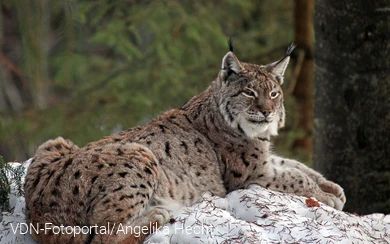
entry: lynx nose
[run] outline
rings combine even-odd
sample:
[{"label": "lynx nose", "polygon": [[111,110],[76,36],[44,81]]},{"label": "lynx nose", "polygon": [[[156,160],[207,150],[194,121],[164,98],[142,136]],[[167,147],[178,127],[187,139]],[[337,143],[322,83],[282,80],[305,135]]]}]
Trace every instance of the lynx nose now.
[{"label": "lynx nose", "polygon": [[269,110],[265,110],[261,111],[261,112],[266,119],[271,113],[271,111]]}]

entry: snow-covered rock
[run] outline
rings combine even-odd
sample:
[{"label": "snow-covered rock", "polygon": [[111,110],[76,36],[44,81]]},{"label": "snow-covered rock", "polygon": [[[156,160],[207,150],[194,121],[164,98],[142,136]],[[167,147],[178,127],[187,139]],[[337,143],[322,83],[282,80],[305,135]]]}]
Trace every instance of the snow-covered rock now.
[{"label": "snow-covered rock", "polygon": [[[249,189],[233,191],[224,198],[206,196],[202,202],[189,207],[178,209],[173,214],[172,220],[148,238],[145,243],[289,243],[390,243],[390,215],[376,214],[360,216],[336,210],[321,203],[317,203],[314,199],[309,200],[303,197],[271,191],[252,184]],[[0,244],[23,243],[31,244],[35,243],[29,234],[23,234],[27,229],[21,227],[20,223],[24,223],[25,203],[24,198],[11,195],[10,200],[13,211],[9,213],[3,213],[3,217],[0,223]],[[21,166],[28,167],[30,160]]]}]

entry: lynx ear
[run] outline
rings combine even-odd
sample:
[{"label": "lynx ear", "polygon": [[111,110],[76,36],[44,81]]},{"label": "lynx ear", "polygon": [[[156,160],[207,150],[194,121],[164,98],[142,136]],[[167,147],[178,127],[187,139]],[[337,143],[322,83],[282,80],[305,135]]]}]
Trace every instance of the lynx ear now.
[{"label": "lynx ear", "polygon": [[222,80],[226,80],[227,77],[233,73],[239,73],[244,69],[242,65],[236,56],[233,52],[230,51],[223,57],[221,71],[222,76]]},{"label": "lynx ear", "polygon": [[288,65],[290,59],[290,55],[296,46],[293,42],[288,48],[286,52],[286,54],[284,58],[276,62],[266,65],[266,67],[275,77],[281,86],[283,84],[283,80],[285,71]]}]

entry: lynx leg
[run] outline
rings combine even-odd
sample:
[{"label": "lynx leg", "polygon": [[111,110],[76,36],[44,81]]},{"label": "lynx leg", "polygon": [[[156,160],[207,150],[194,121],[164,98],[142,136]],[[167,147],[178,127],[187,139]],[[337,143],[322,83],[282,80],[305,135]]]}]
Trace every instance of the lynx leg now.
[{"label": "lynx leg", "polygon": [[329,181],[319,173],[303,164],[295,160],[280,157],[275,155],[271,155],[269,159],[272,164],[279,167],[292,168],[298,169],[299,170],[311,178],[318,186],[323,192],[327,193],[332,194],[338,198],[339,198],[342,204],[345,204],[346,200],[346,198],[343,189],[337,184],[333,182]]},{"label": "lynx leg", "polygon": [[279,167],[275,165],[270,164],[266,169],[266,173],[260,175],[256,178],[250,180],[249,183],[254,183],[269,189],[281,192],[291,193],[302,196],[309,197],[314,197],[318,200],[336,209],[340,210],[343,208],[344,204],[338,197],[332,194],[325,192],[320,189],[319,185],[314,182],[313,179],[298,169],[296,168]]}]

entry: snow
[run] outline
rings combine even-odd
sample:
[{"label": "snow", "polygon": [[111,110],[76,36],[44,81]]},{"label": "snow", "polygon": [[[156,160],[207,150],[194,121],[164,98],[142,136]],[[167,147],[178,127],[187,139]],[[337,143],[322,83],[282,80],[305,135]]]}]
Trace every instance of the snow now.
[{"label": "snow", "polygon": [[[230,193],[224,198],[217,197],[205,194],[203,201],[190,207],[179,208],[172,213],[172,220],[163,226],[147,239],[145,243],[290,243],[390,243],[390,215],[376,214],[360,216],[336,210],[319,202],[319,207],[309,207],[306,198],[268,190],[252,184],[248,189],[238,190]],[[27,228],[16,229],[18,223],[24,223],[24,213],[25,202],[23,197],[16,197],[11,193],[10,202],[13,210],[9,213],[3,213],[3,217],[0,223],[0,244],[22,243],[31,244],[35,243],[29,234],[22,234],[20,230],[25,233]],[[29,160],[23,164],[12,163],[14,167],[22,166],[27,168],[30,162]]]}]

